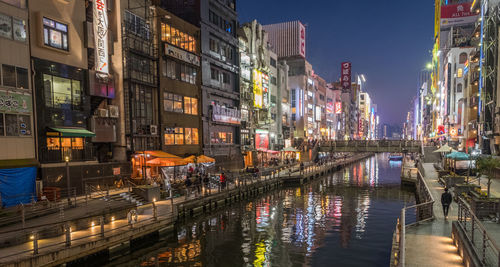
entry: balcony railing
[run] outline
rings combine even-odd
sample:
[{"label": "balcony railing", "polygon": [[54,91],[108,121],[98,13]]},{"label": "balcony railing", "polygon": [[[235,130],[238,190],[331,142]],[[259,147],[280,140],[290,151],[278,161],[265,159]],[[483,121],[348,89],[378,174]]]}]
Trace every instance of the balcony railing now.
[{"label": "balcony railing", "polygon": [[47,148],[42,148],[41,153],[40,161],[43,163],[54,163],[65,162],[66,157],[68,157],[70,161],[91,161],[96,160],[95,150],[93,146],[87,146],[79,148],[61,148],[57,149]]}]

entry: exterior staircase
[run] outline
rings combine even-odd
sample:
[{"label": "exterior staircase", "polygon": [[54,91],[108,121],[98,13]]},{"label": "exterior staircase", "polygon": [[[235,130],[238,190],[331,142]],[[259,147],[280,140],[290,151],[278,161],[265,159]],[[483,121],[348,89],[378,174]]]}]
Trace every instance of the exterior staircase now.
[{"label": "exterior staircase", "polygon": [[137,206],[141,206],[147,203],[147,201],[143,198],[131,192],[123,192],[112,197],[119,198],[121,199],[119,200],[124,200],[129,202],[132,203]]}]

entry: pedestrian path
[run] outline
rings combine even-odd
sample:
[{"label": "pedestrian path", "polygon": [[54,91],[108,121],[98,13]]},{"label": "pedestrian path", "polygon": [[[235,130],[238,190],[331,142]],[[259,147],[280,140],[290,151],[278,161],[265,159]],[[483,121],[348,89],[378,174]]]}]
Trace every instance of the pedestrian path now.
[{"label": "pedestrian path", "polygon": [[453,245],[451,237],[452,221],[457,220],[458,208],[457,203],[452,203],[449,210],[449,217],[445,219],[440,201],[441,195],[444,191],[443,186],[438,181],[438,175],[434,168],[432,163],[424,163],[423,166],[425,171],[425,175],[424,179],[430,191],[435,202],[433,207],[435,220],[407,228],[405,243],[406,266],[447,267],[463,266],[462,259],[458,253],[457,248]]}]

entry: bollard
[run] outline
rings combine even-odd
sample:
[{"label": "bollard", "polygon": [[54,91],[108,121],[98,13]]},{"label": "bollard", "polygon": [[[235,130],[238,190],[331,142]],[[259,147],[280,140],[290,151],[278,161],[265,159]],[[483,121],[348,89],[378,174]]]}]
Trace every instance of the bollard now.
[{"label": "bollard", "polygon": [[104,225],[104,218],[102,215],[100,218],[101,237],[105,238],[104,237],[105,228]]},{"label": "bollard", "polygon": [[37,232],[33,232],[33,254],[36,255],[38,254],[38,234]]},{"label": "bollard", "polygon": [[71,245],[71,230],[69,224],[66,223],[64,226],[65,230],[65,239],[66,247],[70,247]]}]

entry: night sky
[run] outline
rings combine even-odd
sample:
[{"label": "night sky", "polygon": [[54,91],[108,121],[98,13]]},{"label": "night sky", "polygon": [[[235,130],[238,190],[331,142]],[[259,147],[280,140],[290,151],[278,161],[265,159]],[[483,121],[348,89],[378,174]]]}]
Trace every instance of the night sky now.
[{"label": "night sky", "polygon": [[306,57],[317,73],[329,82],[338,80],[340,71],[340,62],[351,61],[353,65],[353,74],[365,74],[368,84],[367,89],[377,105],[381,123],[401,124],[405,119],[411,99],[416,95],[419,71],[425,68],[426,63],[431,61],[430,49],[433,43],[434,1],[429,0],[409,1],[381,0],[300,0],[237,0],[239,22],[243,23],[255,19],[262,24],[267,24],[297,20],[307,25]]}]

